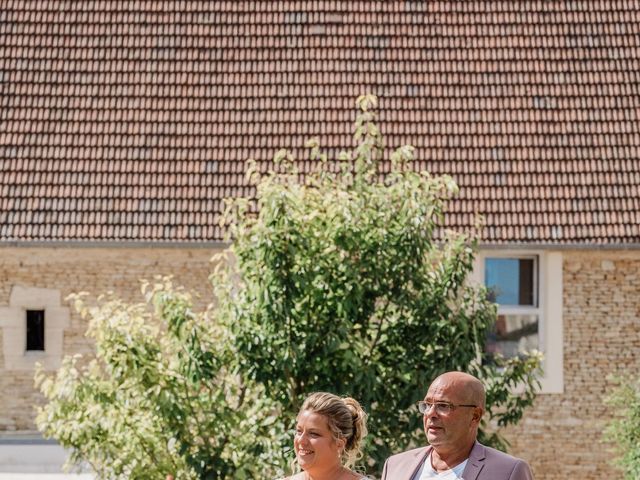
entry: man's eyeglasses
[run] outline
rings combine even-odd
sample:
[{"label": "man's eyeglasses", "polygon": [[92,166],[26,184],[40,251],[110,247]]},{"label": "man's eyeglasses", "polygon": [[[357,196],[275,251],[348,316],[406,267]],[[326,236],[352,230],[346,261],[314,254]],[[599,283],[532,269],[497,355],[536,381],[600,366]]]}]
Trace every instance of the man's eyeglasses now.
[{"label": "man's eyeglasses", "polygon": [[437,414],[442,415],[446,415],[450,413],[458,407],[463,407],[476,408],[478,405],[458,404],[454,404],[446,402],[436,402],[420,401],[416,403],[418,409],[421,414],[427,414],[433,406]]}]

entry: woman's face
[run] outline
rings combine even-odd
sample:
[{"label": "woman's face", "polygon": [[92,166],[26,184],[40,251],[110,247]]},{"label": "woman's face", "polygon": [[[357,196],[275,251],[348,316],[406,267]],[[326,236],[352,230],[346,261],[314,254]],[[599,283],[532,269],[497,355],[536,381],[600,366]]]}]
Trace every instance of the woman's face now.
[{"label": "woman's face", "polygon": [[341,460],[340,455],[345,443],[344,439],[334,439],[328,425],[326,417],[320,414],[312,412],[308,410],[304,410],[298,415],[296,429],[294,437],[294,448],[298,462],[302,469],[306,471],[321,471],[335,469],[341,465]]}]

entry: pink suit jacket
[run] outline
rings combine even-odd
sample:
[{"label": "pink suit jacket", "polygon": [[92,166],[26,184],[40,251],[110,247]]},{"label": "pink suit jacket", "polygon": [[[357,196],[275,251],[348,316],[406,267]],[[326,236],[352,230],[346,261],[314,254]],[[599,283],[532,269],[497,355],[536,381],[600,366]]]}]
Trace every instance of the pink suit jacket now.
[{"label": "pink suit jacket", "polygon": [[[462,474],[463,480],[533,480],[533,476],[527,463],[523,460],[511,456],[499,451],[476,442],[471,450],[468,462]],[[423,447],[391,456],[385,463],[381,480],[419,480],[414,478],[430,452],[432,447]]]}]

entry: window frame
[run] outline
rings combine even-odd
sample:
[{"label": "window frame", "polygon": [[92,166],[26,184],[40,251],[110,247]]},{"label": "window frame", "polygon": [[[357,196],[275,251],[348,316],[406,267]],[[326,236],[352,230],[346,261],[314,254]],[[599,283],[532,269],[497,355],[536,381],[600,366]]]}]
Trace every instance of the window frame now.
[{"label": "window frame", "polygon": [[544,356],[542,364],[543,372],[539,379],[541,384],[540,393],[564,393],[563,328],[563,281],[562,268],[563,260],[562,252],[558,251],[507,248],[503,249],[495,248],[484,248],[478,252],[471,277],[471,282],[485,286],[485,262],[487,258],[537,258],[537,263],[534,267],[534,274],[537,287],[537,307],[514,305],[498,305],[498,313],[509,314],[537,314],[539,319],[538,328],[539,350]]},{"label": "window frame", "polygon": [[486,252],[483,257],[482,266],[483,271],[482,275],[483,283],[486,287],[486,260],[490,258],[529,259],[534,259],[533,284],[533,305],[516,305],[510,304],[502,305],[496,302],[498,315],[536,315],[538,319],[538,350],[544,353],[543,343],[544,335],[544,308],[542,308],[544,301],[544,294],[541,288],[541,278],[544,278],[543,264],[540,260],[540,255],[531,253],[525,254],[510,254],[503,252]]},{"label": "window frame", "polygon": [[[533,301],[531,305],[523,304],[508,304],[500,305],[502,309],[517,310],[524,310],[539,309],[541,302],[540,287],[541,267],[540,256],[537,254],[516,255],[500,254],[502,253],[495,254],[488,253],[484,254],[483,267],[484,272],[486,275],[486,259],[505,259],[528,260],[534,260],[533,283],[534,290],[533,295]],[[483,277],[483,283],[486,281]]]},{"label": "window frame", "polygon": [[[0,329],[2,333],[2,345],[0,354],[3,358],[4,364],[0,371],[32,371],[38,361],[46,371],[54,371],[60,367],[64,348],[64,334],[70,323],[70,313],[69,308],[61,305],[61,292],[57,289],[17,285],[13,284],[11,288],[8,305],[0,305]],[[44,350],[26,350],[27,323],[26,318],[28,310],[43,310],[45,318],[44,329]]]}]

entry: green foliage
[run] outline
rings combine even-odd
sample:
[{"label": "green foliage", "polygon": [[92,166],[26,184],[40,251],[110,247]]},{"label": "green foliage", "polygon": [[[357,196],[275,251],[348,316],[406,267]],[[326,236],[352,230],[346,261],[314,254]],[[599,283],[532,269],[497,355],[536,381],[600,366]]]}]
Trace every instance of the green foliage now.
[{"label": "green foliage", "polygon": [[614,443],[618,457],[615,462],[623,469],[625,479],[636,480],[640,477],[640,380],[617,379],[618,386],[606,400],[607,405],[611,408],[615,415],[605,432],[605,439]]},{"label": "green foliage", "polygon": [[163,479],[169,472],[179,479],[256,478],[256,461],[268,463],[270,458],[277,456],[270,452],[268,443],[255,440],[272,435],[268,422],[273,420],[262,416],[262,408],[269,408],[267,400],[248,399],[246,388],[232,370],[234,361],[227,331],[211,319],[212,312],[194,313],[189,295],[173,288],[170,279],[160,279],[156,285],[143,287],[148,304],[129,305],[113,297],[101,298],[97,306],[88,307],[81,294],[73,297],[76,308],[89,322],[88,336],[95,341],[96,357],[88,362],[78,356],[66,358],[54,379],[39,371],[35,381],[50,402],[38,412],[37,425],[48,436],[54,437],[64,446],[72,449],[71,463],[88,462],[101,478]]},{"label": "green foliage", "polygon": [[[89,322],[88,334],[96,343],[96,359],[67,358],[54,379],[39,372],[36,381],[50,402],[38,412],[38,428],[74,451],[72,461],[88,461],[102,478],[162,479],[169,472],[178,479],[251,478],[278,478],[292,459],[290,430],[304,397],[314,391],[327,391],[357,397],[370,413],[370,434],[363,471],[378,473],[386,456],[425,442],[421,418],[414,406],[435,376],[449,370],[464,370],[481,378],[488,386],[488,420],[500,427],[517,422],[533,400],[538,356],[499,363],[483,362],[483,342],[496,317],[495,305],[488,301],[487,292],[466,282],[474,260],[475,238],[448,232],[436,241],[448,201],[458,192],[452,179],[413,170],[414,148],[405,145],[387,156],[375,119],[376,98],[367,94],[357,100],[360,111],[355,127],[356,148],[329,160],[314,139],[307,143],[318,170],[301,178],[291,154],[283,150],[275,155],[277,170],[261,177],[255,164],[250,162],[247,175],[257,186],[256,202],[244,199],[229,202],[225,217],[233,244],[230,252],[224,252],[212,277],[217,307],[194,313],[189,296],[165,280],[145,289],[147,304],[130,305],[111,297],[100,300],[97,306],[88,308],[81,295],[75,297],[76,307]],[[499,434],[483,429],[481,439],[505,447]],[[392,169],[384,175],[378,167],[383,158]]]},{"label": "green foliage", "polygon": [[[226,216],[237,262],[232,273],[240,282],[220,303],[234,336],[243,378],[263,385],[267,395],[279,403],[285,424],[290,427],[305,395],[318,389],[354,396],[369,408],[372,438],[368,448],[368,472],[379,472],[386,456],[425,441],[421,426],[422,419],[412,405],[423,396],[432,378],[447,370],[464,370],[476,375],[488,383],[488,416],[501,426],[519,421],[524,408],[533,402],[538,357],[512,360],[503,365],[482,363],[484,339],[497,314],[484,289],[470,286],[466,280],[473,264],[475,239],[449,232],[438,242],[433,235],[442,223],[446,203],[458,190],[450,177],[436,177],[410,168],[415,149],[404,145],[389,156],[391,171],[384,176],[377,167],[385,156],[382,137],[374,121],[375,96],[362,96],[357,100],[361,112],[356,122],[356,150],[339,154],[337,161],[328,161],[314,139],[307,144],[319,165],[318,171],[302,178],[290,153],[281,150],[274,159],[278,170],[261,177],[252,163],[247,174],[257,185],[257,205],[244,200],[229,203]],[[482,438],[496,445],[505,447],[499,435],[483,432]],[[525,393],[512,394],[518,384]]]}]

